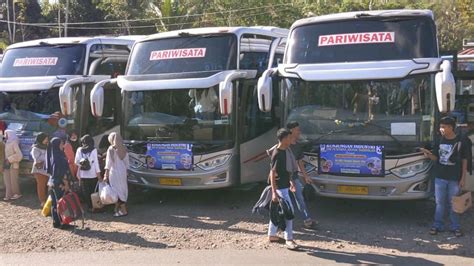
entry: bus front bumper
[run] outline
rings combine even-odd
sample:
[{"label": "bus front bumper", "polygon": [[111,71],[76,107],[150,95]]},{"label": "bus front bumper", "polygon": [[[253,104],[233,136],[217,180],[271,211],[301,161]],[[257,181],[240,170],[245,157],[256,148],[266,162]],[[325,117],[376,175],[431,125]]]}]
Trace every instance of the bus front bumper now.
[{"label": "bus front bumper", "polygon": [[223,169],[217,169],[213,171],[195,173],[194,171],[178,171],[156,170],[128,170],[128,183],[146,187],[160,189],[187,190],[212,189],[228,187],[232,185],[231,179],[227,170]]},{"label": "bus front bumper", "polygon": [[370,200],[407,200],[424,199],[433,195],[432,183],[427,173],[423,173],[410,178],[402,179],[391,175],[384,177],[348,177],[321,175],[316,177],[311,177],[312,181],[316,188],[316,191],[319,196],[339,198],[365,199]]}]

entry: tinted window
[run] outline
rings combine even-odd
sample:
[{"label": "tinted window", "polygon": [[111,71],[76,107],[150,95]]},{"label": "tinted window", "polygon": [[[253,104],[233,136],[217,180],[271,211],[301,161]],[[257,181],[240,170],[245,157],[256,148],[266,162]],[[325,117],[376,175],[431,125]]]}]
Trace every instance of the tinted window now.
[{"label": "tinted window", "polygon": [[382,60],[397,60],[417,58],[438,57],[435,26],[432,20],[426,17],[405,18],[375,19],[362,19],[314,24],[297,27],[292,31],[290,39],[289,54],[287,58],[287,63],[314,63],[347,62]]},{"label": "tinted window", "polygon": [[175,38],[155,40],[146,42],[138,43],[135,47],[133,51],[129,68],[128,75],[152,74],[173,73],[223,70],[236,69],[236,39],[234,35],[228,34],[223,35],[207,35],[191,36]]},{"label": "tinted window", "polygon": [[21,48],[12,49],[7,51],[4,57],[0,74],[1,77],[20,77],[43,76],[68,75],[79,75],[83,74],[83,67],[85,55],[85,45],[55,45],[53,46],[41,46]]}]

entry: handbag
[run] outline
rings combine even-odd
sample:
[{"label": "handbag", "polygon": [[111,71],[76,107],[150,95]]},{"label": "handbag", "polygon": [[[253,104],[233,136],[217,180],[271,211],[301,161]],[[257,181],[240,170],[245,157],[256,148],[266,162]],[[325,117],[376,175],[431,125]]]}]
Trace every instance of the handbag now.
[{"label": "handbag", "polygon": [[106,183],[105,186],[100,189],[100,199],[102,203],[102,204],[107,205],[116,203],[118,200],[118,196],[117,194],[110,185]]},{"label": "handbag", "polygon": [[96,189],[95,187],[95,192],[91,194],[91,198],[92,204],[93,209],[100,209],[104,207],[105,206],[102,202],[100,198],[100,196],[99,189],[103,187],[103,182],[97,182]]},{"label": "handbag", "polygon": [[453,211],[460,214],[466,212],[471,206],[472,208],[472,196],[470,190],[469,192],[465,192],[460,194],[460,195],[452,197],[452,205]]}]

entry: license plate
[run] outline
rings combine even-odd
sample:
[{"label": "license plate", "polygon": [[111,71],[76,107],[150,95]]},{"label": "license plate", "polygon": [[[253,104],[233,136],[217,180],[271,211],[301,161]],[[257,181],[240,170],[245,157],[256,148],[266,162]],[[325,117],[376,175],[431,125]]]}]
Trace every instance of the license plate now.
[{"label": "license plate", "polygon": [[368,187],[362,186],[339,186],[337,187],[338,193],[347,194],[364,195],[368,195]]},{"label": "license plate", "polygon": [[182,184],[182,183],[181,179],[177,178],[160,178],[159,181],[160,185],[164,185],[177,186],[181,186]]}]

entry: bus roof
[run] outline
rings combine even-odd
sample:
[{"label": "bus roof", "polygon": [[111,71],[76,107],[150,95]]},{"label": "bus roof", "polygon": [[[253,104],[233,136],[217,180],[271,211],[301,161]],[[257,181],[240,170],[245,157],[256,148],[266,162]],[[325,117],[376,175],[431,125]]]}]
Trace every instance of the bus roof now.
[{"label": "bus roof", "polygon": [[397,10],[386,10],[364,11],[360,11],[339,13],[312,17],[298,20],[291,25],[291,29],[304,25],[318,23],[334,21],[350,20],[359,17],[366,17],[373,16],[388,17],[411,16],[424,16],[429,17],[433,19],[433,14],[431,10],[418,10],[401,9]]},{"label": "bus roof", "polygon": [[124,36],[116,37],[106,36],[84,37],[72,37],[50,38],[40,39],[18,43],[13,44],[6,48],[8,49],[6,50],[15,48],[28,47],[41,45],[41,43],[56,44],[94,44],[102,42],[107,42],[108,44],[112,43],[120,45],[120,44],[125,45],[132,44],[136,41],[143,38],[145,36],[137,35],[131,35],[129,36]]},{"label": "bus roof", "polygon": [[178,30],[166,32],[159,33],[151,35],[139,41],[141,42],[153,40],[166,38],[170,38],[177,37],[184,33],[194,35],[209,34],[228,33],[232,33],[237,35],[246,34],[253,34],[266,35],[274,37],[287,37],[290,30],[276,27],[264,26],[255,26],[253,27],[213,27],[197,28]]}]

